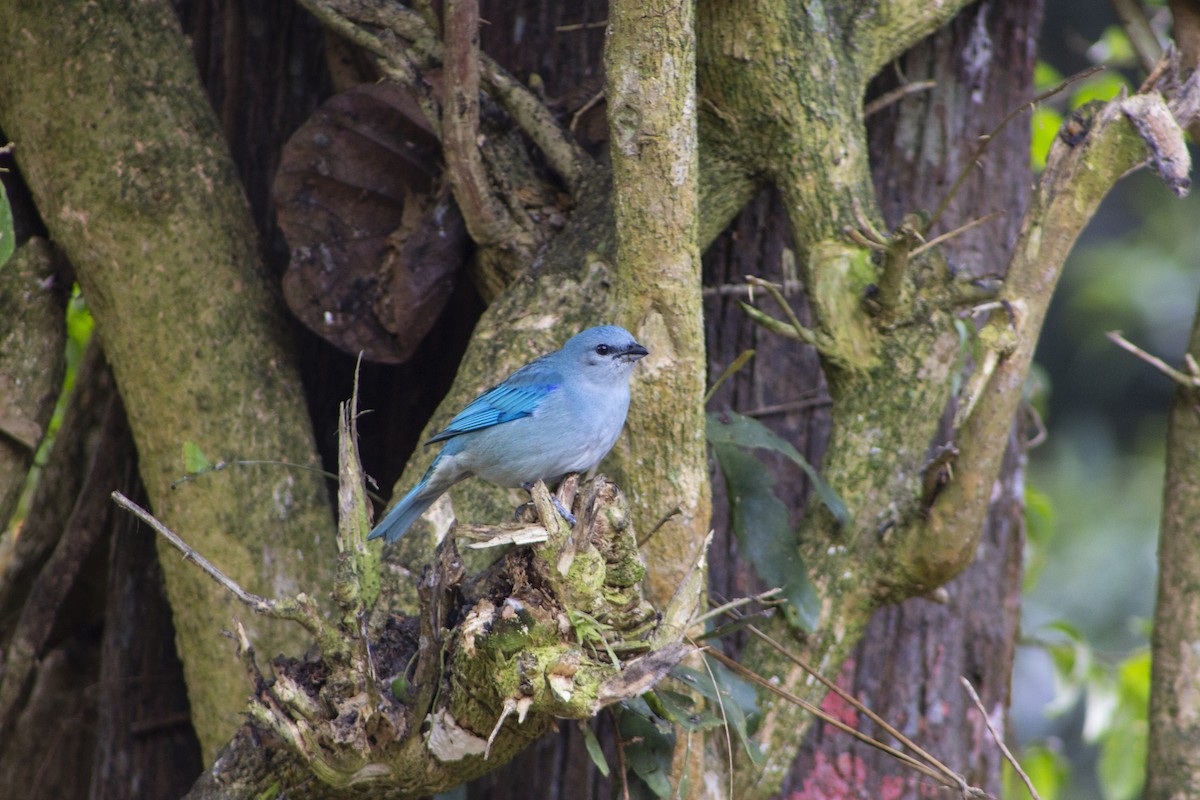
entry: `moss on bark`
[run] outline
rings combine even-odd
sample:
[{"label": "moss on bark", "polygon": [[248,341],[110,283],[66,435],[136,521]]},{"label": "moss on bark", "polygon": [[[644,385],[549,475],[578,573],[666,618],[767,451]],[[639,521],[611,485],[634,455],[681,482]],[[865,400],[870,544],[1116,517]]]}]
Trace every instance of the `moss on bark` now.
[{"label": "moss on bark", "polygon": [[[331,520],[323,484],[309,473],[283,469],[221,472],[173,490],[170,484],[185,471],[180,455],[185,442],[195,442],[210,459],[260,458],[312,465],[315,451],[285,326],[260,264],[256,236],[230,157],[169,3],[41,5],[6,1],[0,43],[0,70],[13,77],[0,92],[0,124],[17,146],[17,157],[53,238],[74,264],[123,397],[137,445],[141,474],[156,513],[246,586],[270,593],[322,586],[330,572],[321,547],[330,548]],[[196,726],[209,759],[237,727],[246,696],[244,675],[219,635],[234,610],[228,598],[195,570],[173,557],[163,559]],[[256,637],[268,650],[293,650],[301,644],[294,631],[265,624]]]}]

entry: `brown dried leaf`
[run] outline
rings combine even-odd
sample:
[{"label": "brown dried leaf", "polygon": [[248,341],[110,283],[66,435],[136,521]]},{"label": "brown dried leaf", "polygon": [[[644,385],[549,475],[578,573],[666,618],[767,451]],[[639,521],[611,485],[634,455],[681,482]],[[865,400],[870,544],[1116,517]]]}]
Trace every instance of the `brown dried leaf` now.
[{"label": "brown dried leaf", "polygon": [[438,142],[409,93],[394,84],[379,83],[358,85],[329,99],[292,137],[284,149],[274,188],[279,223],[292,249],[292,258],[283,280],[284,297],[292,311],[309,328],[343,350],[380,362],[397,363],[408,359],[444,307],[466,253],[467,239],[461,217],[442,184]]}]

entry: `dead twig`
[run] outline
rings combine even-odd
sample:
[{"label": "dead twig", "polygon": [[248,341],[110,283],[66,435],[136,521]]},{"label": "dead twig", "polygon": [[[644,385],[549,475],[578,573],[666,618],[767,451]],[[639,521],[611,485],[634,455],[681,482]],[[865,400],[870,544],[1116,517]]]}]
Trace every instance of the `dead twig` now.
[{"label": "dead twig", "polygon": [[265,616],[297,622],[321,642],[325,639],[324,625],[319,614],[309,598],[301,592],[293,601],[279,602],[248,592],[185,542],[182,538],[146,510],[117,490],[111,495],[115,503],[136,516],[165,538],[183,554],[184,559],[194,563],[241,602],[254,611]]},{"label": "dead twig", "polygon": [[960,681],[980,712],[987,727],[998,747],[1025,784],[1027,789],[1034,800],[1041,800],[1032,782],[1004,742],[991,720],[978,694],[966,677],[960,675]]},{"label": "dead twig", "polygon": [[983,136],[982,140],[933,214],[924,229],[925,235],[933,229],[981,158],[989,144],[1014,118],[1026,110],[1062,91],[1072,84],[1084,79],[1104,69],[1102,66],[1095,66],[1070,76],[1054,87],[1013,109],[987,134]]},{"label": "dead twig", "polygon": [[1111,341],[1157,369],[1177,384],[1192,389],[1200,388],[1200,367],[1193,356],[1186,352],[1184,357],[1190,373],[1185,373],[1172,367],[1162,360],[1138,347],[1124,338],[1120,331],[1110,331],[1105,334]]},{"label": "dead twig", "polygon": [[901,100],[908,95],[923,91],[929,90],[936,87],[936,81],[930,80],[925,80],[904,84],[881,95],[864,106],[864,117],[868,117]]}]

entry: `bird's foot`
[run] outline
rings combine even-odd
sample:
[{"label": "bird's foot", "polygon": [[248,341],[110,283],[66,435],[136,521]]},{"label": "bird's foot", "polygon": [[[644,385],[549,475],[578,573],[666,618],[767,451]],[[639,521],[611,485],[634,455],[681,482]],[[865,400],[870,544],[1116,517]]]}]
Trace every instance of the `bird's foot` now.
[{"label": "bird's foot", "polygon": [[576,518],[562,503],[556,495],[551,495],[551,500],[555,508],[563,519],[572,527],[576,524]]},{"label": "bird's foot", "polygon": [[[550,496],[551,501],[559,515],[572,527],[576,524],[576,518],[563,504],[556,495],[552,494]],[[534,484],[530,482],[523,483],[521,488],[531,492]]]}]

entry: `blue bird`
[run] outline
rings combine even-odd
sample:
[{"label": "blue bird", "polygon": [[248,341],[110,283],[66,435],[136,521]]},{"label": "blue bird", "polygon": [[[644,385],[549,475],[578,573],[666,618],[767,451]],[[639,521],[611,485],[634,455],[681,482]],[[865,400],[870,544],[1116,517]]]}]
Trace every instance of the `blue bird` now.
[{"label": "blue bird", "polygon": [[418,484],[374,527],[367,539],[385,537],[388,544],[398,540],[434,502],[453,485],[473,475],[503,487],[528,486],[539,480],[550,482],[572,472],[585,472],[598,464],[616,443],[625,421],[630,400],[629,377],[636,362],[649,353],[628,331],[615,325],[590,328],[569,339],[561,349],[534,360],[476,398],[427,443],[446,443]]}]

